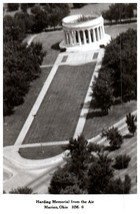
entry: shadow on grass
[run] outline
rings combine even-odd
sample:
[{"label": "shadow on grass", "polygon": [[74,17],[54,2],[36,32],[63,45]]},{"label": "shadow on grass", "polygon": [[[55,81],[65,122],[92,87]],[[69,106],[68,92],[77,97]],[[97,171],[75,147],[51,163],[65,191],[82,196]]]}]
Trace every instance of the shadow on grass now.
[{"label": "shadow on grass", "polygon": [[123,137],[124,139],[128,139],[133,137],[133,135],[129,133],[127,135],[126,133]]},{"label": "shadow on grass", "polygon": [[50,47],[55,50],[60,51],[60,47],[59,46],[60,42],[58,42],[54,44]]},{"label": "shadow on grass", "polygon": [[91,119],[95,117],[102,117],[107,115],[107,113],[100,110],[96,110],[96,111],[89,112],[87,116],[87,119]]}]

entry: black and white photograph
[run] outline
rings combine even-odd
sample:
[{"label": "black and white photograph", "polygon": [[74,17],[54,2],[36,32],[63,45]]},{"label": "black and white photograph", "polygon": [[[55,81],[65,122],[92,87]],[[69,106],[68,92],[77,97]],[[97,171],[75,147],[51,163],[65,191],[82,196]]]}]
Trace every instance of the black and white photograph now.
[{"label": "black and white photograph", "polygon": [[138,126],[137,121],[137,69],[138,36],[137,32],[138,20],[138,3],[134,1],[114,2],[82,1],[73,2],[62,1],[51,2],[38,0],[34,2],[30,1],[3,1],[1,5],[2,17],[3,61],[2,96],[3,145],[2,164],[3,183],[2,190],[3,198],[8,196],[12,198],[27,194],[34,197],[34,209],[38,207],[45,212],[56,210],[58,214],[66,210],[70,212],[76,211],[86,213],[86,206],[92,207],[90,212],[94,212],[94,203],[96,207],[96,196],[114,198],[125,197],[129,196],[133,198],[138,196],[138,169],[137,130]]}]

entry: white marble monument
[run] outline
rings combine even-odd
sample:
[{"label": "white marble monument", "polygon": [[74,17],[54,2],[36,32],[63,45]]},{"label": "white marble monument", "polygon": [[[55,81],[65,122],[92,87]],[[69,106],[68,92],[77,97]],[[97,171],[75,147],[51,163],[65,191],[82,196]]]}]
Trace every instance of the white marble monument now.
[{"label": "white marble monument", "polygon": [[109,43],[111,39],[110,35],[106,34],[105,35],[104,25],[104,21],[102,16],[97,17],[91,16],[75,15],[71,15],[73,16],[68,16],[63,19],[62,21],[62,25],[64,33],[64,39],[60,44],[60,48],[66,49],[66,51],[91,50],[99,49],[101,45],[105,45],[105,46]]}]

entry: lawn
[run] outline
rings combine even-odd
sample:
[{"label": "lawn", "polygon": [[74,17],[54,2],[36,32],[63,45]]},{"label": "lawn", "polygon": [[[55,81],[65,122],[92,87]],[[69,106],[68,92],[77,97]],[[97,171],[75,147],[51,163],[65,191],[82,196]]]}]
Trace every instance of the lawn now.
[{"label": "lawn", "polygon": [[76,127],[80,113],[82,105],[84,101],[89,84],[95,67],[95,63],[90,63],[85,65],[79,66],[70,66],[64,65],[59,67],[55,76],[44,99],[36,116],[27,134],[23,143],[25,144],[43,142],[58,141],[69,140],[70,137],[73,137]]},{"label": "lawn", "polygon": [[31,83],[31,86],[29,92],[25,97],[25,100],[23,104],[15,108],[15,112],[11,115],[4,118],[4,127],[3,125],[4,133],[4,146],[13,145],[15,142],[21,129],[36,99],[51,69],[52,68],[42,68],[42,72],[40,77]]},{"label": "lawn", "polygon": [[50,158],[60,154],[65,151],[64,150],[62,147],[62,145],[55,145],[53,146],[44,146],[36,147],[24,148],[20,148],[19,151],[20,155],[25,158],[35,160],[43,159],[48,158]]},{"label": "lawn", "polygon": [[81,8],[77,9],[71,9],[70,15],[81,14],[86,15],[90,15],[88,14],[93,15],[97,15],[97,16],[101,15],[102,11],[107,10],[109,9],[109,5],[111,5],[111,3],[91,3],[93,4],[88,4]]},{"label": "lawn", "polygon": [[38,36],[34,38],[33,42],[35,43],[39,42],[42,43],[43,47],[43,49],[47,52],[46,57],[45,56],[42,64],[44,65],[49,64],[54,64],[55,61],[57,57],[60,52],[61,51],[57,49],[53,49],[52,46],[56,44],[61,42],[64,39],[63,32],[62,30],[60,31],[44,32],[39,34]]},{"label": "lawn", "polygon": [[111,107],[111,110],[110,110],[108,115],[104,116],[98,116],[92,108],[90,108],[89,113],[87,117],[86,123],[83,132],[83,136],[84,134],[85,138],[89,139],[96,136],[97,135],[101,132],[103,128],[107,128],[111,126],[115,123],[119,121],[121,119],[128,113],[133,111],[137,109],[137,105],[136,101],[130,101],[132,102],[124,103],[119,105],[115,105]]},{"label": "lawn", "polygon": [[137,28],[137,23],[135,22],[136,23],[125,24],[113,25],[109,25],[105,26],[105,32],[111,36],[113,38],[114,38],[121,33],[126,31],[130,28],[131,28],[136,30]]}]

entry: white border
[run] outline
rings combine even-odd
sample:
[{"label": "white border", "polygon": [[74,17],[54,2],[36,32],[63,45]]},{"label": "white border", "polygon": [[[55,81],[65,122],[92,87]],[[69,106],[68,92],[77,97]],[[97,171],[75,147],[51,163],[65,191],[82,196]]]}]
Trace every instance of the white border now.
[{"label": "white border", "polygon": [[[26,213],[40,214],[45,213],[57,213],[57,214],[66,212],[69,213],[95,213],[93,212],[102,213],[114,214],[123,213],[130,214],[134,213],[136,214],[140,212],[139,209],[140,206],[138,206],[140,202],[139,192],[139,160],[140,162],[139,153],[139,111],[138,114],[138,138],[137,142],[138,150],[137,154],[138,162],[138,187],[136,195],[125,195],[127,196],[121,195],[25,195],[17,195],[3,194],[3,175],[2,177],[3,171],[3,157],[2,159],[3,154],[2,150],[3,142],[3,125],[2,112],[3,106],[2,102],[3,98],[3,74],[2,76],[3,70],[3,31],[3,3],[19,3],[18,0],[14,1],[8,0],[9,1],[3,0],[0,3],[0,28],[1,26],[0,37],[1,41],[0,56],[1,63],[0,64],[1,68],[0,89],[0,98],[1,96],[0,111],[1,115],[0,126],[1,147],[0,162],[1,166],[0,175],[1,182],[0,183],[0,213],[6,213],[4,214],[15,213],[13,214]],[[94,200],[94,205],[85,206],[85,209],[81,210],[82,209],[76,210],[72,209],[66,210],[45,210],[42,205],[38,205],[35,203],[37,199],[44,200],[84,200],[90,200],[88,199]],[[74,1],[59,0],[57,1],[48,1],[48,2],[69,3],[77,2],[88,3],[138,3],[138,13],[137,11],[138,16],[137,21],[138,19],[138,40],[140,38],[139,25],[140,4],[138,0],[136,1],[131,0],[127,1],[126,0],[122,1],[96,1],[92,0],[84,1],[86,0]],[[37,2],[48,3],[45,1],[35,0],[33,1],[26,0],[24,1],[19,1],[24,3],[34,2],[39,3]],[[139,56],[140,45],[138,41],[138,47],[137,46],[138,54],[138,60],[140,59]],[[139,84],[139,60],[138,63],[138,82]],[[139,108],[139,93],[138,94],[138,110]],[[139,91],[139,86],[137,90]]]}]

